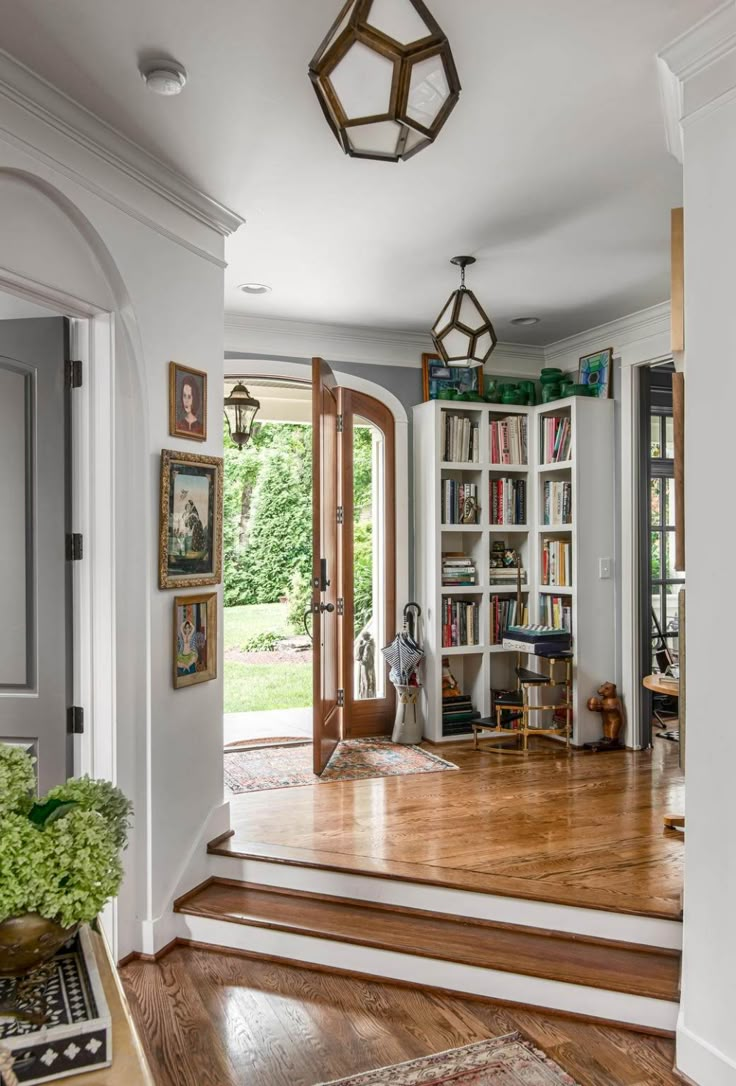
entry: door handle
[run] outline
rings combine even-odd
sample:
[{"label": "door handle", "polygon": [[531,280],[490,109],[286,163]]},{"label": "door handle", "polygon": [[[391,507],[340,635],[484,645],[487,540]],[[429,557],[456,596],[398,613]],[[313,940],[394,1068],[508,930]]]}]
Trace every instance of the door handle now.
[{"label": "door handle", "polygon": [[335,605],[332,603],[319,603],[319,609],[321,613],[332,613],[335,609]]}]

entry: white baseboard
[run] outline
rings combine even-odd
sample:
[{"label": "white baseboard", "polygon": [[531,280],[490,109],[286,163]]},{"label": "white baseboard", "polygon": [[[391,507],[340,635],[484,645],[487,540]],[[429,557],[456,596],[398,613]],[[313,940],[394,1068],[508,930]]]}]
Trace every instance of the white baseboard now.
[{"label": "white baseboard", "polygon": [[687,1028],[681,1014],[678,1020],[676,1035],[676,1069],[698,1086],[736,1086],[736,1061],[722,1052]]},{"label": "white baseboard", "polygon": [[174,918],[177,936],[183,939],[315,965],[404,982],[411,985],[437,988],[591,1017],[652,1029],[675,1031],[678,1009],[677,1003],[574,984],[356,945],[333,940],[178,913]]},{"label": "white baseboard", "polygon": [[653,918],[557,904],[375,877],[308,866],[210,854],[208,874],[218,877],[382,904],[420,909],[452,915],[531,927],[662,948],[680,950],[682,943],[682,926],[679,921]]},{"label": "white baseboard", "polygon": [[230,828],[230,802],[224,802],[211,810],[199,833],[193,842],[175,880],[166,896],[162,911],[157,917],[144,919],[141,923],[140,945],[133,949],[145,954],[155,954],[170,942],[176,935],[173,910],[174,901],[178,898],[204,881],[209,878],[207,844],[214,839],[226,833]]}]

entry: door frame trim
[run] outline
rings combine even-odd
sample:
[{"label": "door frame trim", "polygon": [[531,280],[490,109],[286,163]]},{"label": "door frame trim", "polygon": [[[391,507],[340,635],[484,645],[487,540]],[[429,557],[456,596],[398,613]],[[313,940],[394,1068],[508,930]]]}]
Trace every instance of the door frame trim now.
[{"label": "door frame trim", "polygon": [[[114,376],[115,368],[115,315],[83,300],[0,268],[0,290],[49,308],[49,317],[61,315],[70,318],[70,352],[83,363],[83,385],[71,394],[72,466],[72,531],[84,534],[86,559],[72,566],[73,644],[73,703],[84,706],[87,725],[83,734],[74,737],[72,774],[79,775],[85,773],[117,783],[115,580],[115,493],[114,480],[115,450]],[[104,908],[101,919],[113,956],[117,956],[118,903],[116,899]]]},{"label": "door frame trim", "polygon": [[[394,418],[395,486],[396,606],[396,628],[400,628],[403,606],[398,586],[409,586],[409,421],[406,410],[400,400],[391,392],[375,382],[340,370],[339,363],[331,364],[336,381],[339,386],[364,393],[387,406]],[[235,377],[286,377],[298,382],[311,384],[311,371],[304,363],[260,356],[259,358],[224,358],[224,380]]]}]

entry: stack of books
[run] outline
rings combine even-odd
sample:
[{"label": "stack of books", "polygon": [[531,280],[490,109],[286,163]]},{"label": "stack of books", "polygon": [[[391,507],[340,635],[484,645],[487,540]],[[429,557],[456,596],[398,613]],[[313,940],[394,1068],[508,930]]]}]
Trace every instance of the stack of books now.
[{"label": "stack of books", "polygon": [[524,602],[519,609],[516,601],[513,597],[492,595],[490,599],[490,626],[491,644],[497,645],[502,643],[506,631],[509,626],[525,624],[528,619],[528,608]]},{"label": "stack of books", "polygon": [[465,586],[475,586],[477,582],[477,573],[475,561],[460,552],[450,552],[442,554],[442,587]]},{"label": "stack of books", "polygon": [[502,585],[510,587],[515,587],[517,583],[517,573],[522,585],[526,583],[527,573],[525,569],[521,568],[517,570],[517,567],[491,567],[489,571],[489,583],[492,585]]},{"label": "stack of books", "polygon": [[552,586],[563,586],[568,587],[572,585],[572,546],[569,540],[562,540],[548,539],[544,541],[542,552],[542,584]]},{"label": "stack of books", "polygon": [[539,624],[509,625],[503,640],[504,647],[527,653],[543,655],[553,655],[557,652],[569,652],[571,648],[571,637],[570,632]]},{"label": "stack of books", "polygon": [[544,482],[543,499],[543,524],[548,525],[566,525],[571,523],[572,499],[572,483],[568,481],[556,481],[548,480]]},{"label": "stack of books", "polygon": [[479,462],[479,426],[468,418],[445,414],[442,447],[442,460],[446,462]]},{"label": "stack of books", "polygon": [[548,417],[542,419],[542,441],[543,463],[547,464],[565,462],[570,458],[572,431],[570,417]]},{"label": "stack of books", "polygon": [[528,464],[527,415],[514,415],[503,419],[490,421],[490,464],[503,464],[524,466]]},{"label": "stack of books", "polygon": [[526,480],[510,478],[491,478],[490,487],[491,523],[497,525],[513,524],[522,525],[526,524]]},{"label": "stack of books", "polygon": [[442,736],[448,736],[469,733],[471,729],[471,722],[480,718],[480,713],[473,707],[470,695],[462,694],[456,694],[452,696],[442,695]]},{"label": "stack of books", "polygon": [[545,625],[570,632],[572,631],[572,609],[568,597],[562,597],[545,594],[539,597],[539,615],[541,620]]},{"label": "stack of books", "polygon": [[446,597],[442,601],[442,647],[446,648],[477,645],[480,641],[479,620],[479,607],[478,602]]},{"label": "stack of books", "polygon": [[[442,505],[443,523],[446,525],[466,523],[477,523],[478,517],[478,488],[476,484],[460,483],[455,480],[442,480]],[[472,502],[472,515],[465,519],[469,509],[469,502]]]}]

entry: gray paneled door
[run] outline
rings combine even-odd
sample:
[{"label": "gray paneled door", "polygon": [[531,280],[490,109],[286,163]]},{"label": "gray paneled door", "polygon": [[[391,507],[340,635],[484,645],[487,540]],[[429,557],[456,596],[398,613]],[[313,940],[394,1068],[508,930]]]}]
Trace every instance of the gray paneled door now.
[{"label": "gray paneled door", "polygon": [[0,737],[37,743],[39,783],[42,792],[65,778],[70,770],[66,720],[72,685],[71,567],[66,558],[66,535],[70,522],[70,486],[68,465],[69,395],[65,387],[65,361],[69,327],[64,318],[51,318],[0,321],[0,675]]}]

